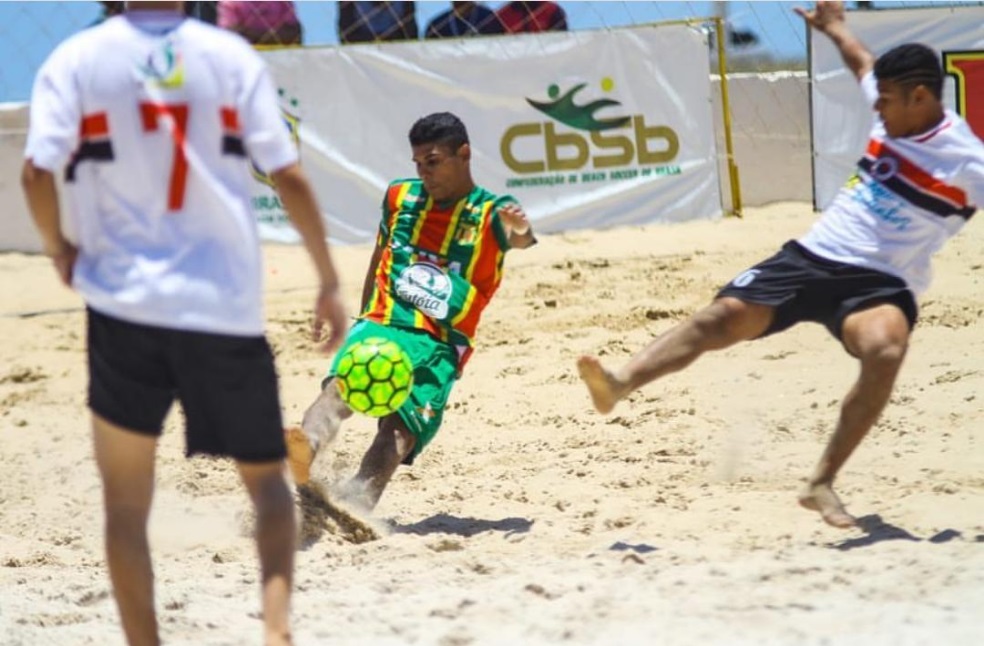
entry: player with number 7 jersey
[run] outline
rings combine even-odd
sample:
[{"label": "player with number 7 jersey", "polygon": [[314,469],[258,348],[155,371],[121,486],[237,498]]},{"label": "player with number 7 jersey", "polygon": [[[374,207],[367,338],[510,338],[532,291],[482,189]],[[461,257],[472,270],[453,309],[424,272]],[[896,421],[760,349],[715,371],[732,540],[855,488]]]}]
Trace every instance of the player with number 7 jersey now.
[{"label": "player with number 7 jersey", "polygon": [[27,153],[38,167],[53,169],[67,163],[65,177],[81,252],[74,273],[75,286],[93,308],[128,321],[202,331],[244,335],[262,333],[258,236],[249,207],[251,177],[244,161],[246,153],[263,170],[275,170],[296,162],[299,155],[285,128],[271,80],[260,57],[238,36],[189,19],[172,30],[167,18],[147,13],[136,18],[131,14],[80,33],[59,46],[39,72],[32,99],[30,137]]},{"label": "player with number 7 jersey", "polygon": [[[186,453],[231,457],[256,509],[255,537],[260,563],[264,644],[282,646],[290,643],[289,604],[296,541],[292,497],[283,469],[286,451],[274,356],[264,335],[261,253],[257,228],[249,206],[253,165],[270,177],[314,264],[320,285],[314,305],[314,337],[326,322],[331,330],[323,347],[330,352],[342,341],[347,321],[319,207],[280,111],[276,92],[263,61],[240,36],[185,17],[180,2],[129,2],[125,13],[71,37],[57,48],[39,70],[33,91],[22,181],[31,214],[61,280],[79,290],[87,305],[88,405],[92,412],[93,446],[104,490],[106,558],[125,635],[130,644],[160,644],[153,598],[153,576],[146,526],[153,494],[156,447],[169,408],[179,399],[184,413]],[[74,242],[63,231],[55,174],[63,171],[76,238]]]}]

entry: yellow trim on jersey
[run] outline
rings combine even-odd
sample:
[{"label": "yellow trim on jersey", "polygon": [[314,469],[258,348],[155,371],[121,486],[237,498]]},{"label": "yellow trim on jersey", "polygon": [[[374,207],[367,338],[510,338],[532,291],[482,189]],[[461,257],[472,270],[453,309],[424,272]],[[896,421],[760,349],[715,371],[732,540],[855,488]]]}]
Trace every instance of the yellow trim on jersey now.
[{"label": "yellow trim on jersey", "polygon": [[414,226],[410,241],[410,244],[417,246],[419,242],[421,232],[428,217],[429,213],[433,206],[433,199],[429,196]]},{"label": "yellow trim on jersey", "polygon": [[[404,182],[398,190],[395,207],[388,215],[388,225],[389,239],[383,242],[387,247],[392,238],[402,206],[411,187],[412,182]],[[387,325],[391,323],[396,300],[389,294],[383,294],[384,309],[382,323]],[[377,276],[382,269],[382,274],[389,277],[392,265],[392,250],[384,254],[384,259],[377,271]],[[379,298],[378,283],[373,278],[373,297]]]},{"label": "yellow trim on jersey", "polygon": [[475,250],[465,271],[465,278],[470,282],[472,281],[475,266],[481,257],[484,249],[484,239],[487,231],[491,232],[492,224],[489,213],[494,206],[494,202],[484,202],[481,222],[488,225],[478,227],[473,247]]},{"label": "yellow trim on jersey", "polygon": [[[382,297],[384,305],[383,318],[383,323],[387,325],[391,323],[395,303],[395,299],[388,293],[383,293]],[[385,266],[380,266],[377,270],[377,276],[381,268],[383,276],[390,276],[393,261],[391,249],[385,256]],[[379,288],[374,278],[374,292],[378,292]]]},{"label": "yellow trim on jersey", "polygon": [[462,306],[462,307],[458,314],[451,319],[451,326],[456,327],[459,322],[469,315],[477,290],[473,286],[469,291],[466,299]]},{"label": "yellow trim on jersey", "polygon": [[409,191],[411,186],[411,182],[404,182],[401,186],[398,192],[396,202],[396,208],[389,213],[389,227],[391,232],[396,223],[396,220],[406,196]]},{"label": "yellow trim on jersey", "polygon": [[450,245],[453,240],[462,211],[469,200],[465,199],[460,201],[451,216],[446,230],[444,239],[441,244],[440,253],[443,256],[447,256]]}]

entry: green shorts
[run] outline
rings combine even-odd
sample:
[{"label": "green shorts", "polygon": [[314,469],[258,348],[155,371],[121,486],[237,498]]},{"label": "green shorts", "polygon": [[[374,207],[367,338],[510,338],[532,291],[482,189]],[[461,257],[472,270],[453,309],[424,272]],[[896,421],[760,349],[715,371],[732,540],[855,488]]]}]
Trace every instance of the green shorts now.
[{"label": "green shorts", "polygon": [[438,340],[422,330],[384,326],[371,321],[359,320],[349,331],[342,346],[336,354],[325,380],[335,377],[339,359],[350,345],[369,337],[382,337],[395,342],[407,353],[413,365],[413,385],[409,397],[396,412],[415,439],[414,449],[404,462],[409,465],[437,434],[450,393],[457,377],[457,353],[454,347]]}]

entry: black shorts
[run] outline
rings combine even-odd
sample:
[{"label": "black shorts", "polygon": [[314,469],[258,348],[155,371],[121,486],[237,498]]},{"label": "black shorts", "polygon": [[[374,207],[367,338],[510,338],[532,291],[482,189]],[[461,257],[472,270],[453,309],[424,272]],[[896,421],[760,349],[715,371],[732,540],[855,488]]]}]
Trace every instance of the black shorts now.
[{"label": "black shorts", "polygon": [[95,414],[118,426],[147,435],[159,436],[167,413],[176,397],[181,402],[186,422],[186,455],[201,453],[226,456],[245,462],[263,462],[283,459],[286,455],[277,379],[271,350],[264,337],[246,337],[182,331],[127,322],[98,313],[90,308],[88,312],[89,406]]},{"label": "black shorts", "polygon": [[732,297],[743,301],[776,307],[773,321],[762,337],[782,331],[800,322],[809,321],[823,324],[833,336],[842,341],[842,328],[845,319],[853,312],[880,304],[893,304],[903,312],[912,330],[917,320],[918,310],[914,295],[902,279],[882,272],[826,259],[812,253],[795,241],[788,241],[779,253],[743,272],[717,293],[717,297]]}]

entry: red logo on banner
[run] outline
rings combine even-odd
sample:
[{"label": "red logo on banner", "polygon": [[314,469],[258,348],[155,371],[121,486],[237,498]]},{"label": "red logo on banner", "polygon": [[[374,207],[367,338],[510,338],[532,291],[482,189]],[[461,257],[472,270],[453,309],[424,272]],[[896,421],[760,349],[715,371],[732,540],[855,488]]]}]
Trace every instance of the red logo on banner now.
[{"label": "red logo on banner", "polygon": [[943,53],[943,62],[944,70],[955,79],[957,109],[960,115],[964,117],[976,135],[984,140],[984,51],[949,51]]}]

